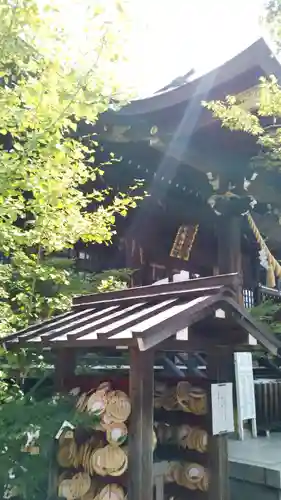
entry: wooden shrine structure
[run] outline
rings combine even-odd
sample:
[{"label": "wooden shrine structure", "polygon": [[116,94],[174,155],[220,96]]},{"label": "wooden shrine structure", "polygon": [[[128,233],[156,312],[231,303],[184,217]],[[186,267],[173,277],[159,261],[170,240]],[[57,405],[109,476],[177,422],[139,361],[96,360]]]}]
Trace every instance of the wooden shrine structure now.
[{"label": "wooden shrine structure", "polygon": [[[245,171],[252,157],[258,153],[255,140],[248,134],[224,129],[202,105],[202,101],[223,99],[228,95],[236,95],[242,108],[254,110],[257,99],[257,87],[260,77],[274,74],[277,78],[281,78],[281,68],[265,39],[260,39],[220,67],[202,76],[193,75],[182,85],[168,87],[150,97],[134,101],[117,112],[111,111],[102,116],[94,131],[98,134],[101,147],[96,153],[96,161],[102,163],[112,151],[120,160],[118,164],[105,169],[105,185],[111,185],[117,192],[124,191],[138,179],[143,179],[145,188],[150,195],[125,220],[117,219],[117,235],[112,246],[107,247],[77,245],[77,263],[80,270],[96,272],[106,269],[130,268],[135,270],[132,282],[134,286],[150,284],[162,278],[168,278],[182,270],[188,270],[193,275],[207,276],[219,273],[238,272],[243,275],[243,288],[253,289],[260,279],[259,246],[243,214],[250,210],[259,229],[265,236],[272,252],[279,258],[281,240],[278,219],[274,214],[274,209],[280,207],[280,176],[265,170],[250,179],[245,179]],[[172,252],[178,229],[187,227],[191,234],[189,250],[181,257]],[[237,197],[223,207],[212,207],[211,199],[214,194],[214,183],[219,187],[219,194],[226,193],[230,188]],[[77,133],[89,134],[93,131],[89,125],[81,124]],[[254,198],[256,206],[251,206]]]},{"label": "wooden shrine structure", "polygon": [[[183,282],[134,288],[120,291],[76,297],[71,311],[6,337],[3,344],[8,349],[25,348],[40,351],[52,350],[57,359],[55,372],[57,389],[61,391],[69,390],[69,379],[73,380],[72,387],[80,386],[79,376],[75,376],[75,360],[80,352],[93,352],[98,355],[102,351],[111,355],[121,349],[128,349],[130,365],[127,383],[132,412],[129,421],[129,467],[127,475],[114,479],[126,485],[129,500],[161,500],[172,497],[182,500],[188,496],[192,499],[229,500],[227,445],[227,427],[214,430],[219,410],[214,407],[213,388],[220,389],[230,382],[228,372],[230,356],[234,351],[256,349],[247,343],[249,334],[253,336],[262,347],[275,355],[280,352],[281,343],[261,325],[257,323],[236,300],[241,284],[240,277],[236,274],[190,280]],[[207,395],[206,412],[196,416],[193,412],[159,410],[154,408],[154,388],[157,381],[154,366],[154,359],[159,351],[169,353],[191,353],[195,351],[205,351],[207,358],[206,378],[188,380]],[[204,452],[198,453],[188,449],[180,451],[174,446],[157,445],[153,455],[152,429],[154,425],[159,422],[176,425],[181,424],[203,428],[208,434],[208,445]],[[158,483],[156,497],[153,492],[155,460],[161,464],[167,453],[171,461],[187,461],[191,464],[199,463],[209,478],[202,492],[192,485],[187,488],[177,483],[175,479],[166,484],[163,476],[157,478]],[[93,376],[88,376],[88,389],[96,387],[98,383]],[[179,332],[186,328],[185,337],[179,336]],[[229,399],[228,408],[232,409]],[[111,381],[116,376],[111,374]],[[186,380],[183,375],[179,380]],[[217,310],[224,313],[218,315]]]}]

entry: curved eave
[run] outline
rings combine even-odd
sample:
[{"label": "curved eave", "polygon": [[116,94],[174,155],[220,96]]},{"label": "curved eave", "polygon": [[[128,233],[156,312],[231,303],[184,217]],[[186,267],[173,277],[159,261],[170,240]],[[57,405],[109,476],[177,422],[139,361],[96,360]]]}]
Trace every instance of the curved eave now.
[{"label": "curved eave", "polygon": [[191,99],[207,99],[214,89],[226,85],[245,73],[249,73],[252,69],[256,80],[252,82],[251,86],[255,85],[260,77],[273,74],[281,81],[281,67],[268,44],[263,37],[259,39],[236,56],[219,67],[200,77],[177,88],[156,94],[150,97],[133,101],[129,105],[125,106],[118,112],[109,112],[105,114],[106,120],[111,123],[119,123],[128,124],[135,120],[139,120],[143,118],[148,114],[161,111],[179,104],[188,102]]}]

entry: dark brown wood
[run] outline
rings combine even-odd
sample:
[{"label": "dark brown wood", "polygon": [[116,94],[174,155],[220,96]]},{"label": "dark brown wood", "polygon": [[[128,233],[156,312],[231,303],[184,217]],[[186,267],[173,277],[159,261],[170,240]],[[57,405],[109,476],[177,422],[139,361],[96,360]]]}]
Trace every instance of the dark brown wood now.
[{"label": "dark brown wood", "polygon": [[[202,105],[202,101],[204,94],[204,89],[208,88],[211,96],[208,95],[208,99],[224,99],[226,95],[235,95],[248,89],[258,84],[258,77],[261,75],[279,74],[280,68],[276,58],[272,57],[271,51],[264,38],[260,38],[245,50],[214,70],[211,71],[180,86],[175,89],[172,85],[168,91],[157,93],[144,99],[134,100],[128,105],[124,107],[116,114],[105,114],[102,118],[102,124],[106,123],[108,129],[111,124],[125,126],[123,125],[132,126],[140,121],[140,116],[145,121],[148,117],[158,113],[162,120],[163,125],[166,121],[172,123],[173,127],[179,126],[181,122],[173,120],[173,106],[180,106],[180,109],[188,109],[187,124],[190,122],[188,106],[192,101],[192,111],[194,106],[193,101],[198,105],[198,110]],[[196,123],[196,128],[200,128],[214,123],[214,119],[211,113],[203,113],[198,116],[198,123]],[[182,120],[182,114],[178,115]],[[143,128],[139,127],[142,133]],[[183,132],[186,134],[186,127]],[[141,138],[144,139],[144,133]]]},{"label": "dark brown wood", "polygon": [[142,303],[142,308],[136,312],[132,311],[131,315],[128,313],[119,319],[119,317],[115,323],[111,322],[106,327],[97,328],[97,337],[108,338],[114,335],[122,332],[127,329],[129,329],[134,326],[137,322],[141,322],[147,320],[154,317],[164,311],[171,308],[176,301],[175,297],[174,299],[164,300],[157,304],[151,305]]},{"label": "dark brown wood", "polygon": [[[211,436],[209,439],[208,451],[210,478],[208,500],[230,500],[229,470],[228,453],[228,440],[227,435],[221,435],[219,436]],[[233,366],[233,357],[229,352],[223,350],[211,353],[207,357],[207,376],[210,380],[220,382],[227,382],[231,380],[230,371]]]},{"label": "dark brown wood", "polygon": [[261,351],[262,347],[258,345],[240,344],[234,344],[226,345],[228,344],[214,345],[213,341],[209,341],[204,340],[204,342],[184,341],[179,341],[171,339],[162,343],[161,345],[156,347],[157,351],[172,352],[202,352],[206,353],[219,351],[220,352],[227,352],[231,353],[236,352],[252,352]]},{"label": "dark brown wood", "polygon": [[75,374],[76,360],[76,351],[73,349],[59,349],[54,351],[55,355],[55,367],[54,380],[55,390],[58,392],[65,392],[65,383],[66,379],[71,377]]},{"label": "dark brown wood", "polygon": [[235,273],[241,274],[241,247],[240,243],[241,234],[240,223],[240,219],[236,217],[220,217],[218,225],[218,268],[220,274]]},{"label": "dark brown wood", "polygon": [[281,299],[281,291],[277,289],[270,288],[265,286],[259,285],[259,291],[265,295],[265,296],[272,297],[276,297],[280,299]]},{"label": "dark brown wood", "polygon": [[277,354],[280,348],[280,343],[277,337],[263,324],[257,320],[243,307],[237,304],[232,298],[228,297],[224,300],[234,309],[235,314],[233,319],[238,325],[242,327],[259,342],[267,349],[273,353]]},{"label": "dark brown wood", "polygon": [[220,293],[209,296],[208,295],[200,297],[191,301],[180,303],[173,305],[172,303],[168,310],[162,313],[156,314],[154,316],[132,328],[133,336],[149,336],[157,332],[161,329],[163,331],[169,330],[171,332],[176,332],[206,317],[212,311],[214,304],[218,307],[222,304],[224,299]]},{"label": "dark brown wood", "polygon": [[90,338],[90,336],[94,335],[96,336],[99,331],[107,330],[112,325],[126,320],[129,316],[133,315],[137,311],[141,311],[145,305],[144,301],[140,303],[136,302],[136,303],[127,307],[123,306],[124,307],[118,307],[118,305],[104,309],[99,310],[99,318],[95,321],[89,324],[88,328],[83,331],[79,331],[79,329],[75,332],[70,333],[68,336],[69,339],[76,339],[84,337]]},{"label": "dark brown wood", "polygon": [[[119,292],[115,292],[115,298],[111,301],[99,302],[98,308],[93,312],[88,309],[72,314],[66,318],[54,318],[53,322],[36,327],[32,332],[28,329],[19,333],[17,337],[6,337],[3,341],[5,347],[14,349],[18,346],[25,345],[36,348],[49,347],[60,349],[65,347],[72,348],[78,348],[132,346],[138,345],[143,352],[153,348],[170,339],[175,343],[174,335],[185,327],[197,324],[193,336],[191,328],[188,343],[189,348],[205,351],[215,345],[241,345],[248,340],[247,333],[256,338],[259,343],[275,355],[281,347],[281,342],[259,322],[255,321],[249,313],[235,300],[235,296],[228,287],[218,285],[219,281],[209,289],[205,287],[194,288],[194,282],[202,284],[201,280],[191,280],[180,284],[186,286],[187,290],[183,288],[178,291],[174,290],[174,286],[180,283],[171,283],[164,285],[165,291],[161,294],[162,285],[155,287],[155,295],[141,296],[142,291],[138,291],[139,296],[132,299],[133,303],[129,305],[129,298],[119,298]],[[218,309],[223,309],[226,313],[224,318],[216,318],[214,313]],[[238,275],[234,273],[235,283],[239,283]],[[182,341],[178,341],[178,346],[183,346]],[[219,275],[213,279],[222,279]],[[102,296],[107,297],[108,293]]]},{"label": "dark brown wood", "polygon": [[142,482],[141,487],[142,489],[141,500],[153,500],[153,432],[154,410],[153,400],[154,398],[154,352],[148,352],[146,353],[140,353],[141,367],[141,371],[140,375],[142,379],[143,388],[142,391],[142,465]]},{"label": "dark brown wood", "polygon": [[[113,348],[117,346],[136,346],[137,344],[135,340],[130,338],[110,339],[105,338],[105,339],[88,338],[84,339],[83,338],[79,338],[75,340],[70,339],[60,340],[48,340],[42,339],[42,345],[46,347],[59,348],[66,347],[73,348],[87,348],[94,347],[92,348],[103,347],[109,347]],[[38,343],[30,341],[27,345],[30,346],[34,346],[38,348]]]},{"label": "dark brown wood", "polygon": [[[141,291],[143,287],[139,287],[139,294],[126,297],[119,298],[117,291],[114,299],[107,299],[107,293],[105,294],[103,302],[92,302],[88,304],[82,304],[78,306],[74,305],[74,310],[87,310],[88,307],[95,307],[116,306],[128,307],[142,301],[156,303],[166,300],[178,298],[182,300],[192,300],[203,295],[214,295],[217,293],[222,292],[231,296],[235,295],[231,288],[222,286],[206,287],[182,290],[173,290],[174,283],[170,283],[171,289],[170,291],[162,291],[162,287],[167,285],[158,285],[159,289],[156,293],[154,290],[151,294],[143,295]],[[190,283],[188,282],[179,282],[182,283]]]},{"label": "dark brown wood", "polygon": [[237,283],[236,290],[236,297],[239,303],[243,305],[242,288],[242,262],[241,239],[241,218],[235,217],[220,217],[220,219],[217,227],[218,233],[218,268],[220,274],[231,273],[238,273],[241,278],[240,283]]},{"label": "dark brown wood", "polygon": [[74,336],[77,329],[82,329],[84,326],[84,333],[87,329],[87,324],[91,325],[94,323],[94,319],[112,311],[116,309],[118,306],[113,306],[108,308],[101,311],[97,311],[93,312],[91,309],[85,311],[81,311],[79,316],[74,314],[72,320],[72,316],[58,323],[54,317],[53,324],[46,326],[41,329],[39,325],[38,328],[34,333],[19,338],[20,345],[21,344],[28,340],[37,338],[42,340],[43,342],[49,340],[63,336],[67,337],[67,335],[71,332]]},{"label": "dark brown wood", "polygon": [[[247,352],[254,352],[263,350],[262,346],[258,345],[239,344],[223,342],[214,345],[213,341],[204,337],[204,339],[194,339],[186,341],[180,341],[175,338],[168,339],[159,345],[155,346],[154,350],[165,352],[210,352],[215,351],[218,349],[226,349],[230,352]],[[128,348],[137,347],[137,339],[119,339],[118,342],[109,339],[92,341],[94,340],[87,340],[83,341],[78,339],[77,341],[55,341],[48,344],[44,344],[45,347],[48,347],[55,351],[62,348],[73,349],[87,349],[87,351],[94,351],[99,348],[112,349],[119,347]],[[28,345],[35,349],[42,348],[42,344],[34,343],[30,342]]]},{"label": "dark brown wood", "polygon": [[175,483],[167,483],[165,486],[165,492],[167,496],[167,498],[171,498],[179,500],[189,500],[189,498],[193,500],[207,500],[208,498],[207,493],[199,490],[195,490],[190,491],[190,490],[183,486],[181,486]]},{"label": "dark brown wood", "polygon": [[219,306],[222,298],[218,293],[217,295],[204,297],[202,301],[198,302],[192,301],[189,303],[185,304],[185,309],[180,310],[176,312],[176,305],[174,310],[171,308],[170,318],[163,314],[161,319],[161,315],[157,316],[150,321],[145,322],[141,325],[137,325],[132,331],[134,337],[137,337],[139,348],[143,351],[145,351],[160,344],[165,340],[173,336],[177,332],[207,316],[214,310],[214,305]]},{"label": "dark brown wood", "polygon": [[132,288],[116,292],[110,292],[99,294],[93,294],[74,298],[73,302],[74,306],[91,305],[101,302],[105,303],[107,301],[115,299],[119,300],[124,298],[141,297],[145,298],[152,295],[158,296],[158,294],[168,292],[175,292],[193,290],[200,288],[209,288],[226,286],[232,289],[241,284],[241,278],[236,272],[231,274],[227,274],[194,279],[187,281],[170,283],[159,285],[151,285],[140,287]]},{"label": "dark brown wood", "polygon": [[220,435],[222,436],[214,436],[209,439],[208,451],[210,459],[209,465],[210,475],[211,479],[210,480],[209,493],[208,500],[229,500],[230,498],[229,483],[228,452],[228,440],[227,436]]},{"label": "dark brown wood", "polygon": [[130,348],[130,395],[132,410],[130,421],[129,446],[129,472],[128,495],[136,500],[153,500],[153,453],[152,449],[153,439],[153,404],[154,382],[154,353],[142,353],[136,348]]},{"label": "dark brown wood", "polygon": [[58,441],[54,439],[53,440],[51,445],[51,449],[49,455],[50,457],[49,462],[48,479],[47,494],[47,498],[50,500],[55,500],[57,497],[57,492],[58,488],[57,488],[59,473],[60,470],[57,461],[58,445]]},{"label": "dark brown wood", "polygon": [[[272,355],[277,356],[279,351],[280,347],[276,346],[273,344],[271,339],[267,339],[253,324],[242,318],[237,318],[237,322],[241,327],[246,332],[251,335],[269,351]],[[261,340],[262,337],[262,342]]]},{"label": "dark brown wood", "polygon": [[130,420],[129,445],[128,492],[128,497],[137,500],[142,500],[142,420],[142,381],[140,377],[141,364],[140,361],[140,354],[137,348],[130,348],[130,368],[129,389],[129,393],[132,409]]},{"label": "dark brown wood", "polygon": [[[65,320],[67,321],[69,317],[71,317],[73,313],[71,312],[67,312],[55,318],[51,318],[42,322],[38,323],[35,324],[24,329],[20,330],[13,334],[9,335],[9,340],[17,339],[20,336],[24,336],[26,339],[30,337],[35,335],[35,331],[40,328],[40,329],[47,328],[50,324],[53,325],[55,320],[61,322]],[[82,310],[81,312],[80,310],[79,315],[83,314]]]}]

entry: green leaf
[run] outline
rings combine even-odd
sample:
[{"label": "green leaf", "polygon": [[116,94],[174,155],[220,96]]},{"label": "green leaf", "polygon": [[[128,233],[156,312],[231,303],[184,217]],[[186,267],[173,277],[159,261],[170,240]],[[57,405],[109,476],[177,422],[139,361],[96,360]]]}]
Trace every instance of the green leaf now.
[{"label": "green leaf", "polygon": [[[104,163],[98,165],[94,154],[103,147],[98,135],[77,137],[77,125],[82,119],[94,124],[107,109],[112,95],[121,90],[117,65],[111,64],[115,57],[125,60],[127,22],[125,5],[114,5],[109,18],[103,2],[86,0],[87,16],[81,32],[88,41],[90,49],[86,58],[65,26],[64,6],[56,0],[45,9],[34,0],[18,1],[16,7],[10,0],[1,0],[0,5],[0,76],[5,82],[0,88],[0,111],[1,123],[0,134],[11,136],[12,150],[0,149],[0,250],[9,260],[0,265],[0,332],[1,336],[68,309],[71,303],[74,281],[76,289],[96,289],[96,285],[74,274],[73,264],[61,268],[46,261],[75,246],[77,242],[104,244],[110,244],[115,233],[115,219],[117,214],[126,215],[140,199],[129,187],[122,199],[108,186],[101,190],[96,177],[103,175],[105,166],[114,164],[113,154],[104,152]],[[75,1],[71,12],[75,16]],[[122,90],[122,103],[126,101]]]}]

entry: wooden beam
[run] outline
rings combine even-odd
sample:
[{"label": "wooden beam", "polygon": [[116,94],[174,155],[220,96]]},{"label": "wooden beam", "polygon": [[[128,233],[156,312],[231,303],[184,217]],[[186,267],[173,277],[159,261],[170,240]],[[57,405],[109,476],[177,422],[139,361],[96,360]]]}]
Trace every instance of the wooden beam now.
[{"label": "wooden beam", "polygon": [[162,359],[164,369],[166,369],[169,373],[178,378],[183,379],[185,378],[185,375],[177,365],[166,355],[165,355],[161,357],[161,361]]},{"label": "wooden beam", "polygon": [[280,299],[281,301],[281,291],[277,289],[270,288],[265,286],[259,285],[259,291],[267,297],[265,298],[272,297],[276,297]]},{"label": "wooden beam", "polygon": [[272,355],[277,356],[280,348],[273,344],[272,340],[267,338],[262,332],[252,324],[245,319],[236,317],[236,320],[243,330],[250,335],[260,343],[264,348],[265,349],[272,354]]},{"label": "wooden beam", "polygon": [[[56,349],[69,348],[92,348],[107,347],[113,349],[117,346],[123,346],[127,347],[132,346],[136,346],[137,342],[132,338],[108,339],[98,339],[94,338],[80,339],[75,340],[57,340],[57,339],[46,341],[42,340],[37,342],[32,340],[27,343],[25,347],[31,347],[36,348],[41,350],[48,347]],[[14,346],[14,343],[11,345]],[[9,344],[6,345],[9,347]]]},{"label": "wooden beam", "polygon": [[195,355],[191,353],[178,353],[177,358],[181,363],[185,365],[188,371],[188,375],[189,375],[202,378],[206,378],[206,374],[199,370],[199,366],[205,366],[205,360],[200,356],[199,355],[197,359],[196,353]]},{"label": "wooden beam", "polygon": [[[265,350],[259,345],[251,345],[240,343],[238,344],[230,342],[226,336],[225,342],[222,341],[218,344],[214,344],[211,338],[203,337],[200,339],[194,339],[186,341],[181,341],[174,338],[169,339],[154,347],[153,350],[164,352],[211,352],[214,350],[223,348],[229,350],[229,352],[247,351],[251,352]],[[130,348],[137,347],[137,339],[127,338],[125,339],[116,339],[112,340],[108,339],[102,340],[78,340],[73,342],[67,341],[53,341],[46,345],[43,345],[43,349],[51,349],[55,352],[62,349],[87,349],[88,352],[92,350],[93,352],[100,348],[109,350],[111,351],[117,348]],[[42,352],[42,345],[40,342],[33,343],[29,342],[27,345],[35,350]],[[20,346],[12,344],[7,344],[7,349],[16,351]]]},{"label": "wooden beam", "polygon": [[[219,285],[210,287],[190,288],[189,282],[193,283],[193,279],[185,282],[178,282],[170,283],[171,287],[171,291],[163,291],[162,288],[167,285],[157,285],[160,290],[152,290],[151,294],[142,295],[141,286],[139,289],[138,295],[134,295],[120,298],[117,296],[112,299],[108,299],[105,295],[103,302],[84,304],[79,304],[79,306],[74,306],[74,310],[85,311],[90,307],[96,307],[102,310],[101,308],[107,306],[114,306],[125,308],[133,305],[138,302],[142,302],[149,303],[147,302],[157,303],[172,299],[178,299],[190,301],[198,297],[205,295],[214,295],[220,292],[228,296],[234,296],[235,294],[233,290],[237,288],[239,280],[235,281],[233,289],[229,286]],[[177,290],[172,289],[173,285],[179,283],[188,283],[187,289]]]},{"label": "wooden beam", "polygon": [[109,338],[126,330],[131,330],[136,324],[151,320],[155,317],[158,317],[159,314],[164,313],[165,315],[165,311],[170,309],[176,303],[176,299],[164,300],[156,304],[152,305],[147,305],[144,303],[140,303],[140,309],[135,311],[129,311],[130,308],[123,309],[123,318],[121,315],[121,319],[118,318],[114,321],[109,322],[106,326],[101,325],[101,327],[97,326],[96,330],[96,334],[98,338]]},{"label": "wooden beam", "polygon": [[[46,327],[48,330],[48,325],[51,324],[53,325],[55,322],[53,317],[49,319],[33,325],[18,331],[16,333],[12,334],[7,337],[10,340],[16,339],[22,335],[23,334],[25,339],[30,337],[29,333],[31,333],[33,337],[34,336],[34,332],[40,327],[41,330]],[[66,319],[67,321],[69,317],[72,317],[73,313],[71,312],[67,312],[56,317],[56,325],[58,322],[60,323]],[[79,312],[79,315],[84,314],[83,312]]]},{"label": "wooden beam", "polygon": [[[171,337],[181,330],[192,325],[197,322],[205,318],[217,309],[219,308],[222,302],[222,295],[216,294],[218,295],[202,297],[201,301],[196,302],[196,300],[190,302],[179,306],[172,307],[169,312],[161,317],[161,314],[156,316],[152,319],[139,324],[135,327],[132,330],[133,337],[137,338],[139,347],[141,351],[145,351],[154,347],[155,347]],[[177,309],[177,307],[181,307],[181,310]],[[204,344],[204,340],[202,338],[202,344]]]},{"label": "wooden beam", "polygon": [[281,343],[279,339],[262,323],[254,318],[246,309],[238,304],[231,298],[227,297],[226,302],[230,304],[234,310],[234,317],[237,324],[255,338],[256,340],[273,354],[276,355],[281,348]]},{"label": "wooden beam", "polygon": [[171,339],[162,343],[162,344],[156,347],[156,350],[162,352],[195,352],[210,353],[218,351],[220,352],[225,351],[230,353],[237,352],[250,352],[263,351],[262,347],[258,345],[240,344],[225,344],[217,345],[210,341],[200,342],[197,343],[192,341],[179,341]]},{"label": "wooden beam", "polygon": [[160,294],[174,292],[187,292],[190,290],[196,290],[200,288],[228,287],[232,289],[236,288],[237,286],[241,284],[241,278],[236,272],[231,274],[226,274],[215,276],[194,279],[182,282],[177,282],[159,285],[151,285],[140,287],[132,288],[115,292],[110,292],[98,294],[93,294],[74,298],[73,303],[75,308],[87,305],[92,308],[94,303],[95,305],[101,301],[103,305],[110,301],[110,305],[114,305],[114,300],[117,300],[119,304],[121,299],[146,298],[157,296]]}]

